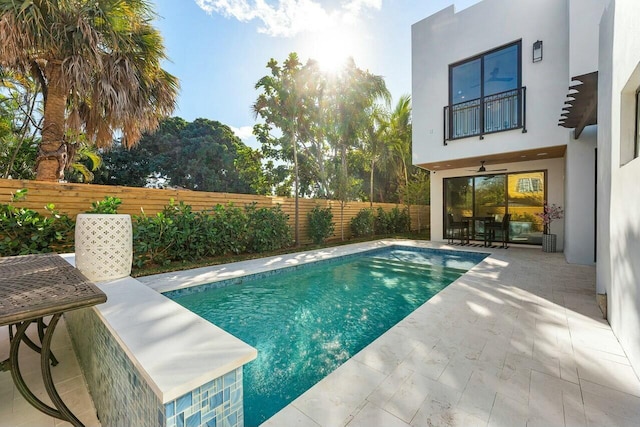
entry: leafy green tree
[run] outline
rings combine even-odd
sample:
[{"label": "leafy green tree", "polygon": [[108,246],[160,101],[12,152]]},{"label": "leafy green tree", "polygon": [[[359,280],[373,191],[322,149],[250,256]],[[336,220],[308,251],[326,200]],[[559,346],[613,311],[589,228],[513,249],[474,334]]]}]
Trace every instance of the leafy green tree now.
[{"label": "leafy green tree", "polygon": [[160,32],[151,25],[154,14],[148,0],[133,0],[125,2],[118,0],[30,1],[0,0],[0,66],[24,74],[29,74],[39,83],[44,105],[40,150],[36,164],[38,180],[54,181],[63,177],[65,168],[71,160],[68,150],[69,140],[73,141],[76,135],[85,134],[88,142],[99,147],[112,145],[114,131],[120,130],[123,136],[122,143],[128,147],[137,143],[144,132],[156,129],[160,118],[173,112],[178,88],[177,79],[161,68],[161,62],[166,58]]},{"label": "leafy green tree", "polygon": [[19,73],[9,71],[0,67],[0,173],[3,178],[32,179],[36,176],[33,169],[38,150],[39,139],[37,135],[41,127],[42,118],[40,114],[41,110],[42,98],[39,94],[36,82],[32,79]]},{"label": "leafy green tree", "polygon": [[[315,106],[308,95],[309,88],[315,86],[307,80],[308,75],[303,72],[303,67],[296,53],[291,53],[281,66],[275,59],[271,59],[267,65],[271,73],[263,77],[257,82],[255,88],[261,92],[253,106],[254,113],[265,121],[264,125],[253,127],[257,137],[268,151],[280,147],[283,153],[282,158],[287,159],[286,153],[291,149],[294,171],[293,175],[295,204],[294,217],[294,238],[296,247],[300,245],[299,226],[300,172],[298,154],[298,146],[303,134],[308,130],[310,112]],[[280,135],[276,135],[272,133],[273,128],[278,128]]]},{"label": "leafy green tree", "polygon": [[150,152],[144,148],[142,143],[128,150],[117,140],[110,149],[102,151],[102,166],[96,171],[94,171],[94,179],[93,183],[107,185],[116,185],[136,187],[144,187],[150,174]]},{"label": "leafy green tree", "polygon": [[130,150],[117,142],[112,150],[104,152],[104,170],[96,173],[96,183],[121,185],[144,186],[151,175],[166,177],[172,186],[178,186],[194,190],[241,193],[255,193],[266,180],[262,175],[260,164],[261,158],[238,138],[229,127],[219,122],[200,118],[190,123],[179,117],[172,117],[162,121],[158,131],[153,134],[146,134],[137,146]]}]

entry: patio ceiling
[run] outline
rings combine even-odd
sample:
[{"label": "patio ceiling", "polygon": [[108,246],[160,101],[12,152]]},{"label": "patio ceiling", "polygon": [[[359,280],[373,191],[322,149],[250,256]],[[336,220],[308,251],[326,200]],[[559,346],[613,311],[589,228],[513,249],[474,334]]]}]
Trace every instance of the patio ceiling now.
[{"label": "patio ceiling", "polygon": [[597,108],[598,86],[598,71],[573,77],[571,81],[576,83],[568,87],[570,91],[567,96],[558,125],[566,128],[570,128],[574,129],[574,138],[578,139],[586,126],[597,124]]},{"label": "patio ceiling", "polygon": [[500,164],[557,158],[565,157],[566,145],[557,146],[540,148],[535,149],[489,155],[428,163],[417,164],[416,166],[432,171],[436,171],[463,168],[479,168],[481,160],[485,162],[485,166]]}]

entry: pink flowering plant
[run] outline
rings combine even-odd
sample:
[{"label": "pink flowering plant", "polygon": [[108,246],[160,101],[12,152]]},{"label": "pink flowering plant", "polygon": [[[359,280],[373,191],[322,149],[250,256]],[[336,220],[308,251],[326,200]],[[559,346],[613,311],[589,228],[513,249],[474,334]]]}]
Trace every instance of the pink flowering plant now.
[{"label": "pink flowering plant", "polygon": [[535,215],[542,219],[542,221],[545,227],[545,234],[550,234],[550,228],[551,224],[554,220],[563,218],[564,214],[563,208],[554,204],[548,205],[545,201],[543,208],[543,213],[535,213]]}]

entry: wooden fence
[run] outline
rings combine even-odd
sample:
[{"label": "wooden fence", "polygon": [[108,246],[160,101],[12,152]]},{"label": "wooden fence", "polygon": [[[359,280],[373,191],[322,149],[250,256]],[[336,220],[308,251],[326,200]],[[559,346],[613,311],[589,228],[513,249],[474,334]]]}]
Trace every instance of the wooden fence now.
[{"label": "wooden fence", "polygon": [[[237,206],[255,203],[260,207],[272,207],[279,204],[289,216],[289,222],[293,230],[295,202],[293,198],[224,193],[202,192],[186,190],[169,190],[85,184],[66,184],[37,181],[0,179],[0,203],[8,203],[13,193],[22,188],[28,189],[26,198],[15,205],[46,213],[44,206],[49,203],[55,204],[56,209],[72,217],[91,209],[91,203],[102,199],[106,196],[114,196],[123,200],[118,212],[126,214],[137,215],[144,211],[148,216],[159,212],[173,199],[176,203],[181,201],[192,206],[194,210],[208,209],[218,204],[232,203]],[[299,199],[300,231],[300,239],[303,244],[310,241],[307,235],[307,213],[317,205],[332,208],[335,231],[330,240],[340,239],[341,234],[340,211],[340,202],[331,200],[307,199]],[[429,206],[410,206],[412,230],[428,228],[430,214]],[[370,206],[369,202],[348,202],[345,207],[342,224],[346,238],[351,237],[350,220],[361,210]],[[390,203],[373,203],[374,210],[381,206],[386,212],[399,205]]]}]

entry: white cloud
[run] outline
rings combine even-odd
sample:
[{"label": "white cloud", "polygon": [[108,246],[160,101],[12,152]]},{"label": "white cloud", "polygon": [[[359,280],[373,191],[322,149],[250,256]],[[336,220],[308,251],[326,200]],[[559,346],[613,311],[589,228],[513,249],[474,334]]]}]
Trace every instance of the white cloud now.
[{"label": "white cloud", "polygon": [[380,10],[382,0],[343,0],[340,7],[328,11],[319,0],[276,0],[242,0],[195,0],[199,7],[209,13],[218,13],[226,17],[231,17],[243,22],[248,22],[256,19],[262,22],[259,32],[273,36],[290,37],[305,31],[313,31],[323,29],[337,22],[353,23],[366,9]]},{"label": "white cloud", "polygon": [[231,129],[235,134],[237,136],[242,140],[245,140],[251,137],[253,137],[253,126],[242,126],[238,128],[239,127],[230,126]]},{"label": "white cloud", "polygon": [[253,134],[253,126],[243,126],[239,127],[229,126],[236,136],[242,140],[245,144],[254,149],[261,149],[261,144],[257,140],[257,139]]}]

